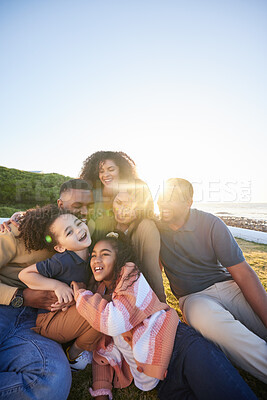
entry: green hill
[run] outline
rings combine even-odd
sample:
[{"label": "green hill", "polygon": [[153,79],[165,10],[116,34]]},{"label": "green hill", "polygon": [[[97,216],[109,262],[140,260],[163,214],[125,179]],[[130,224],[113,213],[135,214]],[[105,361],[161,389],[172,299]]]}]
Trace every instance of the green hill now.
[{"label": "green hill", "polygon": [[55,173],[51,173],[47,174],[30,172],[7,168],[0,166],[0,217],[9,217],[16,211],[22,211],[39,205],[41,206],[50,203],[55,203],[58,197],[60,185],[65,181],[71,179],[71,177],[65,176]]}]

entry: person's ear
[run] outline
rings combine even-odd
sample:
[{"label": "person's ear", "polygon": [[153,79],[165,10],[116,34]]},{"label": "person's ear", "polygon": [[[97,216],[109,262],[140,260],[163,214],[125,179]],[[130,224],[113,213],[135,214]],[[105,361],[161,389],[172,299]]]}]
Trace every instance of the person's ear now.
[{"label": "person's ear", "polygon": [[62,253],[66,251],[66,250],[67,249],[62,246],[58,244],[59,245],[55,245],[54,248],[57,252]]},{"label": "person's ear", "polygon": [[189,208],[192,206],[193,202],[193,198],[192,198],[188,200],[188,204]]},{"label": "person's ear", "polygon": [[58,207],[60,208],[64,208],[63,205],[63,201],[60,199],[58,199],[57,202]]}]

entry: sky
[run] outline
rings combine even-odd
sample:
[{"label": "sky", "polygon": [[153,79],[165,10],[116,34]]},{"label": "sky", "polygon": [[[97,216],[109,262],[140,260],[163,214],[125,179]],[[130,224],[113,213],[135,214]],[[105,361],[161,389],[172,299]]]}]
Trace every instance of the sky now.
[{"label": "sky", "polygon": [[267,142],[267,52],[267,2],[259,0],[163,0],[0,0],[0,150],[0,165],[28,171],[54,172],[78,178],[84,159],[97,150],[120,150],[129,154],[136,163],[139,176],[148,182],[154,197],[166,177],[181,177],[189,180],[194,184],[196,201],[267,202],[267,181],[265,169]]}]

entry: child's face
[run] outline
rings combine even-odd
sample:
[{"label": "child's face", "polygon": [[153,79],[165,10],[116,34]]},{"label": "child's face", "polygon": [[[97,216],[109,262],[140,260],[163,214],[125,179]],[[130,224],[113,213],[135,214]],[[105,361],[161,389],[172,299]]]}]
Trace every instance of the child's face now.
[{"label": "child's face", "polygon": [[66,250],[75,251],[83,250],[91,245],[91,239],[89,230],[86,224],[80,220],[75,216],[71,214],[65,214],[58,217],[51,226],[51,231],[55,234],[56,238],[58,244],[55,247],[55,251],[62,252]]},{"label": "child's face", "polygon": [[111,243],[103,240],[96,243],[92,252],[91,259],[91,267],[95,280],[99,282],[102,281],[107,282],[112,281],[113,277],[114,266],[116,261],[116,252],[111,245]]}]

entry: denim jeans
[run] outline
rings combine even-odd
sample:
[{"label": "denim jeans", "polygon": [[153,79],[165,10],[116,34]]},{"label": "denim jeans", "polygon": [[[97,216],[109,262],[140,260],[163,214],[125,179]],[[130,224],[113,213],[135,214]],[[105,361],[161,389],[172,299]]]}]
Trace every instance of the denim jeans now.
[{"label": "denim jeans", "polygon": [[35,333],[30,328],[35,326],[36,314],[37,310],[29,307],[25,307],[16,309],[11,306],[0,305],[0,399],[11,400],[27,400],[31,399],[38,400],[65,400],[68,396],[71,384],[71,373],[68,361],[60,345],[53,341]]},{"label": "denim jeans", "polygon": [[169,365],[166,378],[157,385],[159,399],[166,400],[174,400],[178,399],[189,400],[223,400],[227,399],[236,400],[256,400],[257,398],[236,370],[228,360],[222,351],[215,345],[206,339],[192,328],[180,322],[177,329],[173,352]]}]

